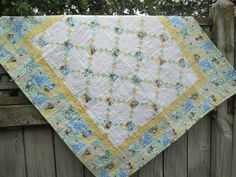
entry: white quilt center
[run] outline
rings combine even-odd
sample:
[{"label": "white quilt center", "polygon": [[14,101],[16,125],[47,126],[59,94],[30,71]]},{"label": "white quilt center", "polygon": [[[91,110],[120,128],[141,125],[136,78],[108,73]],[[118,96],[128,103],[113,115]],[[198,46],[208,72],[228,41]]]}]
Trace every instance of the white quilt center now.
[{"label": "white quilt center", "polygon": [[44,59],[71,92],[85,108],[89,116],[101,130],[107,134],[109,139],[115,147],[119,147],[131,135],[136,131],[138,126],[143,126],[150,120],[154,118],[172,103],[198,80],[197,74],[193,71],[187,59],[171,35],[164,27],[158,17],[122,17],[118,18],[108,17],[84,17],[78,18],[64,17],[42,33],[38,34],[32,39],[36,48],[42,52]]}]

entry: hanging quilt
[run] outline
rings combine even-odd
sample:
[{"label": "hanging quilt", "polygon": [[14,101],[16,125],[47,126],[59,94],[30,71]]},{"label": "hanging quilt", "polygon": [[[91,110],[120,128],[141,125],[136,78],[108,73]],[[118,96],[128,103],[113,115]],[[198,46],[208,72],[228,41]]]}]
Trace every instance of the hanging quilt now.
[{"label": "hanging quilt", "polygon": [[192,17],[134,16],[39,16],[35,17],[0,17],[0,62],[24,93],[50,124],[78,158],[98,177],[126,177],[131,175],[184,134],[190,127],[211,110],[228,98],[236,93],[236,74],[232,67],[207,37],[197,23]]}]

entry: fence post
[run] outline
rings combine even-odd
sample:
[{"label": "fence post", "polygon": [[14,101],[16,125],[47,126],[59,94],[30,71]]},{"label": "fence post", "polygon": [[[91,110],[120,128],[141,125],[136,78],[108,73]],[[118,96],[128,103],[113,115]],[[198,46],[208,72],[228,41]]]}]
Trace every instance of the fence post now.
[{"label": "fence post", "polygon": [[[233,101],[232,100],[219,106],[216,119],[212,123],[212,157],[211,164],[212,162],[211,171],[211,177],[233,177],[232,170],[232,164],[233,144],[232,140],[233,136],[233,118],[234,118],[232,105]],[[213,21],[213,39],[215,43],[219,49],[232,65],[234,65],[234,4],[227,0],[218,0],[212,7],[210,10],[210,17]]]}]

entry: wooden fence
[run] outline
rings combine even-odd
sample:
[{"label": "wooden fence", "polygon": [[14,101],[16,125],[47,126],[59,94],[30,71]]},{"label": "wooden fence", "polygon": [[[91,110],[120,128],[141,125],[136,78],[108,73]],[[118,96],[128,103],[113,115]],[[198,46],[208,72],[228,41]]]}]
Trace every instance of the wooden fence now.
[{"label": "wooden fence", "polygon": [[[94,177],[72,153],[58,136],[47,123],[40,114],[30,103],[2,67],[0,67],[0,166],[0,177]],[[189,131],[175,143],[168,148],[136,173],[133,177],[236,177],[236,121],[234,124],[234,100],[232,99],[226,103],[223,103],[219,108],[206,116],[201,120]],[[201,18],[197,20],[207,34],[215,43],[232,64],[234,64],[234,52],[236,51],[234,47],[234,29],[235,23],[233,5],[226,1],[220,0],[216,4],[211,10],[211,18]]]}]

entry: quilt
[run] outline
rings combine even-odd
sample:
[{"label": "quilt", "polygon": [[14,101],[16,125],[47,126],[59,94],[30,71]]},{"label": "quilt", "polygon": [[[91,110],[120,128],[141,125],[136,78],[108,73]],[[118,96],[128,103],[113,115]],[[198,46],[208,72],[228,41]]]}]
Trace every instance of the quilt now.
[{"label": "quilt", "polygon": [[225,100],[236,93],[236,73],[232,67],[217,49],[192,17],[164,16],[31,16],[27,17],[0,17],[0,63],[7,71],[19,87],[54,129],[73,152],[96,177],[125,177],[129,176],[139,169],[179,138],[201,118]]}]

